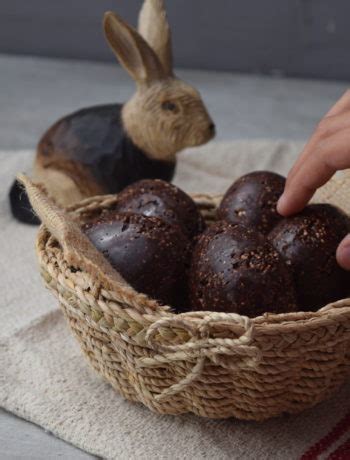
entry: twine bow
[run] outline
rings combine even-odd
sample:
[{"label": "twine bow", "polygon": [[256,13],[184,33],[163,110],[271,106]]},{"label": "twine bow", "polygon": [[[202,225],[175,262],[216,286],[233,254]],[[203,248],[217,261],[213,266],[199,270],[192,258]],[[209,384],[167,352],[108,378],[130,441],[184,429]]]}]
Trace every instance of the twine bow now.
[{"label": "twine bow", "polygon": [[[154,397],[158,401],[164,400],[182,391],[200,376],[207,360],[222,367],[236,371],[240,369],[252,368],[256,367],[261,358],[258,348],[251,345],[254,335],[254,324],[249,318],[237,314],[192,312],[158,320],[148,328],[145,338],[147,345],[159,352],[152,357],[146,357],[138,359],[138,366],[143,367],[157,367],[179,361],[194,361],[195,365],[183,379],[169,387]],[[155,340],[160,331],[165,328],[186,330],[191,339],[183,343],[172,345],[164,345]],[[238,338],[210,338],[210,332],[214,325],[218,328],[220,324],[225,327],[226,332],[229,327],[236,333],[243,328],[244,332]]]}]

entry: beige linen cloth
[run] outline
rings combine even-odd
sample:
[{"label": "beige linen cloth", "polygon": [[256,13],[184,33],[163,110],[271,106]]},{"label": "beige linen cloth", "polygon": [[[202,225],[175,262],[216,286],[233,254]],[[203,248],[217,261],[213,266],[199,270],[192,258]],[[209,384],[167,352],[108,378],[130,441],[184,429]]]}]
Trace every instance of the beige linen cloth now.
[{"label": "beige linen cloth", "polygon": [[[244,422],[235,420],[212,421],[189,414],[181,416],[160,416],[152,413],[141,405],[125,401],[91,369],[81,354],[78,345],[71,336],[54,297],[44,289],[38,273],[34,250],[34,241],[37,229],[17,223],[10,217],[7,200],[7,192],[15,173],[29,168],[33,154],[29,152],[2,152],[0,156],[0,266],[0,406],[43,427],[57,436],[93,454],[110,459],[270,459],[290,460],[298,458],[312,445],[328,433],[347,412],[349,406],[350,388],[345,386],[330,400],[298,416],[287,416],[261,423]],[[189,192],[222,193],[237,176],[252,170],[267,169],[286,174],[300,149],[300,145],[292,143],[261,141],[243,141],[219,144],[212,143],[204,147],[181,154],[175,182]]]}]

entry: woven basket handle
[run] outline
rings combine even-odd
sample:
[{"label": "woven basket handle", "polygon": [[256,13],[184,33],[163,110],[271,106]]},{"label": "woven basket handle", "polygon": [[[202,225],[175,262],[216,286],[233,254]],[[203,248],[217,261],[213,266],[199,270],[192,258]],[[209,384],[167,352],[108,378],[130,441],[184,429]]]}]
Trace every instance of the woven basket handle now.
[{"label": "woven basket handle", "polygon": [[65,259],[71,266],[78,266],[82,268],[94,277],[94,279],[99,279],[105,288],[113,289],[121,284],[126,285],[125,281],[93,245],[82,231],[79,226],[65,210],[61,208],[50,198],[42,185],[34,183],[26,175],[20,174],[17,177],[18,181],[25,187],[31,205],[43,224],[58,241],[62,248]]},{"label": "woven basket handle", "polygon": [[[161,367],[167,364],[173,364],[180,361],[194,363],[192,368],[184,378],[164,389],[161,393],[154,396],[155,401],[166,400],[183,391],[200,377],[207,361],[232,371],[236,371],[242,368],[254,369],[258,366],[261,359],[261,354],[258,348],[253,344],[255,334],[254,321],[247,317],[233,313],[205,312],[189,312],[161,319],[153,323],[147,330],[145,338],[147,345],[156,350],[155,354],[137,359],[137,365],[141,367]],[[162,342],[168,329],[171,333],[169,337],[180,330],[186,331],[187,339],[183,342],[172,344],[159,343],[158,339],[161,331]],[[236,338],[211,337],[211,329],[214,325],[217,328],[223,327],[226,331],[228,327],[236,331],[240,330]]]}]

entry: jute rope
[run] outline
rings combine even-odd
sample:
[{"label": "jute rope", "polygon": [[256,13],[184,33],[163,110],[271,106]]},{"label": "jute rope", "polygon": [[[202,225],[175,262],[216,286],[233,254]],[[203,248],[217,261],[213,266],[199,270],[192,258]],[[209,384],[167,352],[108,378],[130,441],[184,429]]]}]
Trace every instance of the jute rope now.
[{"label": "jute rope", "polygon": [[[155,397],[158,402],[182,391],[201,375],[206,360],[209,359],[212,363],[228,369],[235,370],[242,368],[254,367],[257,363],[260,351],[255,347],[250,346],[253,338],[253,324],[248,317],[233,314],[227,319],[227,315],[209,311],[203,318],[203,313],[197,314],[193,313],[177,315],[171,318],[165,318],[157,321],[148,328],[145,339],[147,344],[164,353],[138,359],[137,364],[142,367],[157,367],[165,364],[170,365],[177,361],[195,361],[196,363],[191,371],[179,382],[171,386]],[[192,337],[190,341],[183,344],[173,345],[162,345],[152,339],[160,329],[165,327],[185,329],[189,331]],[[213,324],[222,322],[224,320],[227,326],[232,323],[240,325],[244,328],[244,334],[235,339],[225,338],[210,338],[210,328]],[[199,321],[186,321],[187,317],[191,319],[199,319]],[[230,357],[229,361],[221,358],[225,355]]]},{"label": "jute rope", "polygon": [[[337,389],[350,373],[350,299],[344,299],[324,307],[317,312],[298,312],[275,315],[269,314],[253,319],[235,314],[211,312],[192,312],[174,315],[169,307],[163,306],[132,289],[91,244],[80,230],[82,224],[115,204],[119,197],[111,195],[90,198],[66,210],[60,208],[48,198],[43,188],[22,175],[20,180],[26,189],[33,208],[43,222],[37,239],[37,252],[43,279],[58,299],[70,327],[80,344],[83,352],[94,369],[127,399],[141,402],[152,410],[160,413],[175,414],[190,412],[206,417],[221,418],[233,416],[244,419],[262,420],[285,412],[296,413],[321,401]],[[316,201],[327,201],[339,206],[350,214],[350,174],[346,173],[332,181],[317,193]],[[214,220],[219,197],[200,195],[194,199],[209,224]]]}]

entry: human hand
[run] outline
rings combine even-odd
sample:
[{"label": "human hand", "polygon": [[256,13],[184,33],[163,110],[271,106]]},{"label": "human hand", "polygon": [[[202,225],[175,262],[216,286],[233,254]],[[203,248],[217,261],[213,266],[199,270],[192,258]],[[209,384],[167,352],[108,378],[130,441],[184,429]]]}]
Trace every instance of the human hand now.
[{"label": "human hand", "polygon": [[[279,213],[285,217],[301,211],[312,197],[318,188],[325,184],[337,171],[350,168],[350,90],[348,90],[323,118],[320,122],[288,175],[284,192],[279,201],[277,207]],[[340,244],[337,251],[337,262],[344,268],[350,271],[350,234]]]}]

